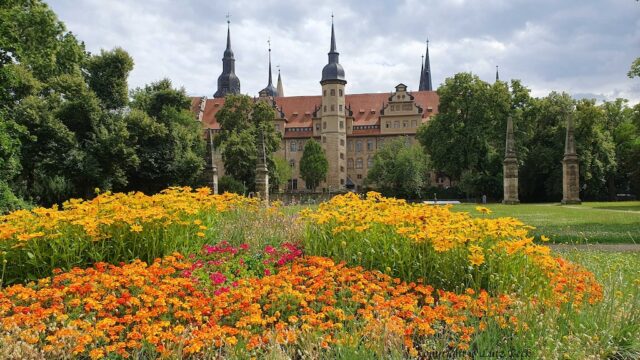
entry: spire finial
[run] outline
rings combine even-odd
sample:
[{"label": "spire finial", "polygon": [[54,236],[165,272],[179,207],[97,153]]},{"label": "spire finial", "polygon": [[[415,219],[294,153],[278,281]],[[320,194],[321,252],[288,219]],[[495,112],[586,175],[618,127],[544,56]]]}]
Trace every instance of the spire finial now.
[{"label": "spire finial", "polygon": [[331,19],[332,17],[331,24],[331,40],[330,53],[335,53],[336,51],[336,44],[334,26],[334,20],[333,22],[334,16],[332,12]]},{"label": "spire finial", "polygon": [[272,82],[272,77],[271,58],[271,46],[270,48],[271,42],[269,37],[267,43],[268,41],[269,63],[269,75],[268,86],[269,86],[273,87]]},{"label": "spire finial", "polygon": [[227,39],[227,48],[225,49],[229,50],[231,49],[230,34],[230,18],[231,16],[228,12],[226,16],[228,26]]}]

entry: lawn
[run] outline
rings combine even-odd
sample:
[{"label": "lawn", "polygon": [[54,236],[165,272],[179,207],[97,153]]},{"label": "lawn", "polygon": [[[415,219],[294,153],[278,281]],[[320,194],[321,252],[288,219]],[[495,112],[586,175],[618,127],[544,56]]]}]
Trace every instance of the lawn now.
[{"label": "lawn", "polygon": [[[490,217],[515,217],[536,228],[533,232],[536,236],[545,235],[550,237],[552,243],[570,243],[574,244],[587,243],[640,243],[640,201],[632,202],[587,202],[580,205],[562,206],[558,204],[526,204],[516,205],[489,204],[485,206],[492,210]],[[462,204],[453,206],[452,210],[476,213],[476,204]]]}]

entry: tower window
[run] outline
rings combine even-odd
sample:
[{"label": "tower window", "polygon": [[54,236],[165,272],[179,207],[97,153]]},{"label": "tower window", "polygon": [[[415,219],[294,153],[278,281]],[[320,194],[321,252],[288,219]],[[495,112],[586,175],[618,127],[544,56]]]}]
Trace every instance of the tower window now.
[{"label": "tower window", "polygon": [[335,96],[335,89],[330,89],[330,94],[331,96]]},{"label": "tower window", "polygon": [[[340,129],[344,129],[344,122],[342,121],[340,121],[339,124]],[[342,107],[341,105],[340,107]]]},{"label": "tower window", "polygon": [[344,153],[340,153],[340,159],[344,159]]},{"label": "tower window", "polygon": [[343,146],[344,146],[344,139],[340,139],[340,145]]},{"label": "tower window", "polygon": [[342,97],[343,95],[343,90],[341,89],[339,89],[339,96]]},{"label": "tower window", "polygon": [[343,185],[344,185],[344,179],[340,179],[340,184]]},{"label": "tower window", "polygon": [[340,166],[340,171],[343,172],[345,171],[343,166]]},{"label": "tower window", "polygon": [[343,105],[340,104],[339,107],[339,111],[342,111],[343,109]]}]

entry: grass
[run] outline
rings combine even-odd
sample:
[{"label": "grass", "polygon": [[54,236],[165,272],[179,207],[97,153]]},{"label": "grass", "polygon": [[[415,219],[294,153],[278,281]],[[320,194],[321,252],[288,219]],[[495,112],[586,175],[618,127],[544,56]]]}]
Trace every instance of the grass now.
[{"label": "grass", "polygon": [[[515,206],[511,205],[493,204],[483,205],[492,210],[491,217],[514,217],[537,228],[531,232],[536,236],[545,235],[550,237],[552,243],[640,243],[640,201],[632,202],[588,202],[581,205],[562,206],[558,204],[523,204]],[[453,206],[452,210],[476,213],[476,204],[462,204]]]}]

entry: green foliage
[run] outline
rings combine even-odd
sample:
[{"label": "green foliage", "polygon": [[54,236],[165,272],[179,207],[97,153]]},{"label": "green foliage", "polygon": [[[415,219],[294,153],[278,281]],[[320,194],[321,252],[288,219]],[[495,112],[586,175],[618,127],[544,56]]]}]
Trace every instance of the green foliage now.
[{"label": "green foliage", "polygon": [[396,138],[391,141],[385,142],[384,146],[374,155],[373,161],[373,165],[369,170],[366,181],[369,184],[375,184],[376,189],[386,196],[405,198],[418,198],[422,197],[422,190],[429,184],[428,163],[428,158],[419,144],[412,144],[407,146],[408,139]]},{"label": "green foliage", "polygon": [[280,133],[276,132],[273,123],[275,112],[271,106],[266,102],[261,101],[255,102],[247,95],[227,95],[223,106],[215,116],[221,127],[221,131],[214,139],[215,146],[220,150],[224,163],[225,173],[239,181],[244,182],[249,190],[253,190],[255,186],[255,171],[257,164],[258,156],[261,152],[258,146],[264,138],[264,142],[267,164],[271,175],[275,173],[275,167],[272,154],[279,148],[281,140]]},{"label": "green foliage", "polygon": [[640,58],[637,58],[632,64],[628,73],[627,74],[627,75],[629,78],[640,77]]},{"label": "green foliage", "polygon": [[324,180],[328,171],[328,162],[320,144],[313,139],[309,139],[306,143],[303,150],[303,154],[300,160],[300,175],[310,189],[315,190],[322,180]]},{"label": "green foliage", "polygon": [[126,51],[120,48],[116,48],[110,51],[106,51],[102,50],[100,54],[92,56],[87,63],[88,77],[88,84],[101,101],[104,107],[108,109],[116,109],[124,107],[128,104],[128,90],[127,79],[129,74],[133,68],[134,64],[133,60]]},{"label": "green foliage", "polygon": [[243,195],[247,194],[247,189],[245,185],[241,182],[237,180],[232,177],[224,175],[220,178],[218,186],[219,186],[219,193],[224,193],[226,192],[239,194]]},{"label": "green foliage", "polygon": [[273,156],[274,169],[274,173],[270,176],[270,183],[272,187],[275,191],[280,192],[282,188],[286,186],[291,178],[293,173],[292,169],[288,163],[283,157],[279,156]]},{"label": "green foliage", "polygon": [[129,180],[128,189],[153,193],[172,185],[193,185],[197,184],[204,169],[204,160],[205,144],[201,124],[194,120],[193,116],[189,109],[190,101],[186,95],[184,89],[174,89],[170,80],[164,79],[141,88],[135,89],[132,93],[131,111],[126,117],[128,131],[131,135],[130,144],[135,147],[135,152],[139,160],[138,166],[130,169],[127,175]]}]

